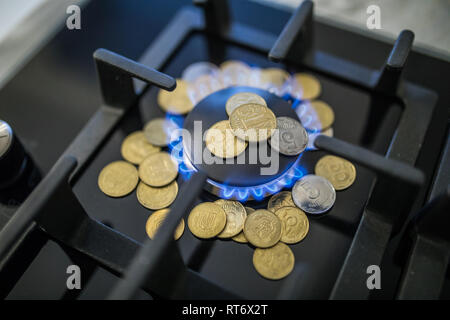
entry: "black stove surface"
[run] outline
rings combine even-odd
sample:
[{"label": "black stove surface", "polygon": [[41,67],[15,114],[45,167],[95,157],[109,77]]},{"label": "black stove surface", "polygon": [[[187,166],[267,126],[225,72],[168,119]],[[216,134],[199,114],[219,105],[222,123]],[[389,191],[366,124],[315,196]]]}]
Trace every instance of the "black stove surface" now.
[{"label": "black stove surface", "polygon": [[[102,46],[136,60],[141,55],[178,9],[191,1],[161,1],[137,1],[124,5],[123,1],[94,1],[83,8],[83,28],[79,31],[62,30],[15,78],[0,91],[0,114],[16,131],[44,174],[48,172],[59,156],[101,103],[91,52]],[[326,216],[310,219],[310,231],[307,240],[291,247],[296,257],[296,268],[293,274],[283,281],[271,281],[263,279],[254,271],[251,261],[253,249],[246,245],[238,245],[231,241],[200,241],[187,231],[178,243],[185,262],[205,277],[244,298],[275,298],[283,295],[290,281],[296,281],[298,298],[328,298],[350,245],[375,177],[371,172],[361,166],[357,166],[358,177],[351,189],[339,193],[334,208]],[[151,117],[164,115],[156,105],[157,89],[151,88],[138,106],[131,109],[77,178],[73,186],[75,194],[88,214],[139,242],[146,238],[144,226],[150,212],[138,203],[134,192],[127,197],[116,199],[105,197],[97,187],[98,172],[109,162],[120,159],[120,145],[126,135],[141,128]],[[394,135],[404,106],[401,101],[383,96],[374,96],[365,90],[313,71],[306,70],[319,78],[323,88],[323,94],[320,99],[330,104],[335,111],[334,135],[338,138],[382,154],[386,152]],[[433,176],[447,124],[450,95],[440,78],[450,77],[449,63],[412,51],[404,76],[410,80],[439,92],[439,100],[423,147],[416,165],[426,173],[427,187]],[[66,267],[71,264],[67,251],[50,239],[7,298],[71,298],[71,293],[66,291]],[[174,77],[179,77],[186,66],[197,61],[209,61],[218,64],[226,60],[237,59],[259,67],[281,66],[268,60],[265,54],[230,44],[200,33],[193,33],[183,44],[161,71]],[[316,21],[316,46],[327,52],[373,68],[379,68],[390,49],[390,45]],[[274,34],[279,33],[289,17],[289,13],[241,1],[230,1],[235,18]],[[394,298],[402,267],[396,262],[400,233],[393,240],[385,256],[382,268],[387,271],[383,279],[383,290],[374,294],[373,298]],[[99,267],[78,298],[104,298],[118,279]],[[307,172],[313,172],[314,163],[326,153],[319,151],[303,155],[301,164]],[[415,201],[415,211],[422,206],[428,191],[425,187]],[[291,73],[305,70],[296,66],[280,65]],[[198,202],[217,199],[204,191]],[[248,204],[254,207],[265,207],[268,200],[260,202],[253,201]],[[201,251],[207,258],[199,264],[195,251]],[[271,24],[260,24],[261,18],[271,15]],[[448,278],[443,292],[448,296],[449,283]],[[146,293],[142,293],[141,298],[150,298]],[[153,19],[147,18],[151,10]],[[88,268],[90,261],[83,261]],[[250,9],[253,15],[245,15]],[[46,285],[38,285],[44,280]]]}]

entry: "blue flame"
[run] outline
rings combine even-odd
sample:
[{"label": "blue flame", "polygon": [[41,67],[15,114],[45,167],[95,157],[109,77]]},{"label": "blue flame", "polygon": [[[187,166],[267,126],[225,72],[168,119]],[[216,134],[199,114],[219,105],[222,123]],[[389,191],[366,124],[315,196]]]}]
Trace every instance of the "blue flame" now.
[{"label": "blue flame", "polygon": [[231,186],[226,184],[222,184],[209,179],[207,181],[219,190],[219,197],[226,199],[237,199],[238,201],[245,202],[251,199],[258,201],[263,200],[268,195],[276,193],[285,188],[289,188],[300,178],[306,174],[306,169],[299,165],[300,156],[297,160],[296,163],[281,176],[270,182],[261,185],[246,187]]},{"label": "blue flame", "polygon": [[[299,165],[301,154],[292,167],[287,170],[283,175],[270,182],[261,185],[248,187],[241,187],[224,184],[208,179],[207,182],[215,187],[218,191],[219,197],[225,199],[236,199],[242,202],[245,202],[252,199],[257,201],[261,201],[267,196],[278,192],[284,188],[291,188],[295,182],[307,173],[305,169]],[[305,127],[311,125],[314,129],[308,132],[320,131],[320,129],[316,129],[314,125],[317,120],[317,115],[315,115],[309,101],[302,100],[290,94],[291,87],[287,84],[281,88],[275,87],[264,88],[276,94],[286,101],[292,102],[292,107],[294,108]],[[192,175],[196,170],[187,157],[186,158],[183,151],[182,136],[175,137],[169,144],[168,147],[173,159],[178,163],[180,176],[186,181],[189,180]],[[183,128],[184,117],[171,114],[166,114],[166,119],[171,121],[179,128]],[[257,67],[254,64],[250,67]],[[304,115],[305,110],[308,112]]]}]

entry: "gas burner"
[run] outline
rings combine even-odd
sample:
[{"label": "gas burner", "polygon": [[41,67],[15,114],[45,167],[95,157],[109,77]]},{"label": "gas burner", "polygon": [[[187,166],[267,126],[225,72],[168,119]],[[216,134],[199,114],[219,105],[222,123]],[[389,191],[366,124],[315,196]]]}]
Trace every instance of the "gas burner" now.
[{"label": "gas burner", "polygon": [[[448,183],[450,139],[443,145],[448,134],[447,111],[450,100],[445,86],[449,75],[448,62],[411,50],[414,36],[410,30],[400,33],[388,56],[388,43],[314,19],[312,1],[305,0],[289,19],[290,14],[250,2],[235,0],[195,0],[201,7],[186,6],[174,14],[175,1],[164,1],[164,10],[149,1],[130,7],[128,12],[139,17],[146,28],[132,29],[120,5],[105,11],[99,1],[88,5],[83,20],[91,27],[76,31],[80,35],[69,42],[58,36],[31,61],[35,67],[27,67],[5,87],[1,98],[2,115],[12,128],[13,135],[25,144],[12,153],[14,141],[0,145],[1,168],[7,167],[5,182],[14,181],[14,188],[7,187],[14,199],[1,190],[0,211],[0,254],[0,296],[46,298],[48,293],[32,287],[42,275],[47,285],[41,289],[58,292],[66,280],[53,283],[47,271],[57,264],[79,264],[88,283],[86,289],[65,291],[64,297],[133,298],[141,289],[156,297],[184,299],[334,299],[405,298],[434,299],[449,292],[447,270],[441,257],[447,257],[449,196]],[[190,146],[181,140],[174,141],[169,147],[180,163],[180,192],[154,239],[147,239],[143,228],[150,212],[136,201],[135,192],[117,200],[102,196],[97,184],[98,174],[105,164],[120,158],[119,145],[125,136],[135,131],[147,121],[166,116],[157,103],[157,88],[172,91],[177,83],[172,76],[182,76],[184,68],[197,61],[206,61],[216,64],[231,60],[246,60],[251,67],[288,69],[290,74],[307,71],[317,77],[323,86],[322,99],[332,106],[336,115],[333,131],[338,138],[319,136],[310,147],[320,149],[291,158],[280,155],[280,169],[271,176],[260,175],[261,165],[205,165],[194,163]],[[243,201],[258,200],[294,183],[303,174],[313,171],[318,159],[327,152],[353,161],[358,172],[354,187],[344,190],[327,216],[309,220],[313,236],[291,247],[296,259],[296,270],[286,278],[275,282],[260,277],[249,263],[253,254],[247,245],[235,246],[231,241],[203,242],[187,232],[174,244],[172,233],[195,205],[214,196]],[[313,126],[316,119],[304,109],[296,109],[298,102],[289,103],[283,93],[247,87],[230,87],[198,98],[198,104],[187,117],[167,116],[181,127],[192,130],[194,120],[203,120],[203,129],[220,120],[226,119],[225,100],[235,92],[251,91],[263,96],[277,116],[301,117],[304,125]],[[135,39],[147,40],[155,39],[137,63],[103,48],[94,52],[103,103],[63,154],[70,133],[76,132],[92,114],[97,102],[98,91],[91,73],[92,61],[85,59],[93,43],[108,43],[127,56],[137,56]],[[381,290],[368,290],[366,266],[379,265],[385,278],[399,286],[386,286]],[[45,177],[36,188],[32,185],[35,168],[30,165],[18,179],[11,179],[25,159],[31,165],[33,157],[44,169]],[[97,271],[109,272],[122,278],[112,292],[91,292],[99,287],[111,287],[114,280],[98,287]],[[252,13],[252,19],[265,22],[264,28],[248,21],[249,15],[231,14],[233,10]],[[105,42],[105,31],[112,29],[129,37],[113,37]],[[173,19],[157,37],[152,33],[168,21],[173,13]],[[79,108],[79,102],[66,96],[86,98],[85,108]],[[265,208],[266,201],[254,201],[254,208]],[[58,60],[61,48],[72,53]],[[40,106],[36,120],[23,111],[34,112]],[[96,10],[105,14],[100,23],[95,14]],[[402,76],[407,57],[411,62]],[[37,87],[43,99],[35,99]],[[136,78],[142,81],[132,90]],[[279,27],[288,21],[280,35]]]},{"label": "gas burner", "polygon": [[[298,166],[301,155],[291,157],[279,154],[279,163],[278,168],[274,168],[275,173],[265,175],[263,169],[272,165],[258,156],[256,163],[250,163],[250,152],[255,152],[256,145],[250,144],[248,148],[229,163],[225,159],[216,158],[220,163],[207,164],[203,161],[194,161],[194,159],[202,159],[202,153],[194,155],[199,149],[201,153],[206,147],[201,135],[194,128],[194,123],[201,124],[201,134],[205,131],[218,121],[228,119],[225,108],[226,101],[236,93],[245,92],[255,93],[264,98],[267,104],[277,117],[284,116],[298,119],[297,114],[289,103],[277,96],[265,90],[249,87],[230,87],[211,94],[199,102],[186,118],[184,122],[184,128],[192,137],[191,141],[183,140],[183,159],[187,167],[195,171],[204,171],[208,176],[204,189],[222,198],[244,201],[251,200],[260,200],[279,191],[285,187],[291,186],[302,175],[302,171]],[[270,145],[266,142],[261,142],[267,145],[268,156],[270,156]],[[197,142],[201,139],[201,147]],[[196,143],[197,151],[193,151]]]}]

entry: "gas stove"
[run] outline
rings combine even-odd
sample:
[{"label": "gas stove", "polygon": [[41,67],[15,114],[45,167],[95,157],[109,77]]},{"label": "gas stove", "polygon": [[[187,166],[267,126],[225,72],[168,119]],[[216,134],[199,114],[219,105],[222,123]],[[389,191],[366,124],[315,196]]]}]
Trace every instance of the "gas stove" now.
[{"label": "gas stove", "polygon": [[[169,4],[130,4],[124,14],[118,1],[106,7],[94,2],[85,7],[86,32],[61,31],[0,93],[2,131],[9,140],[0,144],[1,188],[0,279],[2,296],[6,298],[129,299],[133,298],[242,299],[386,299],[449,298],[450,290],[447,272],[449,256],[448,218],[449,198],[448,105],[450,101],[446,81],[450,76],[449,62],[412,50],[414,34],[407,30],[400,33],[395,43],[388,43],[314,17],[312,1],[304,1],[293,14],[251,2],[218,0],[204,1],[175,1]],[[142,128],[150,119],[167,116],[158,106],[157,97],[159,90],[171,91],[187,66],[199,61],[208,61],[218,65],[229,60],[238,60],[259,68],[277,67],[291,73],[306,72],[316,77],[322,85],[321,99],[332,105],[335,113],[334,137],[318,136],[313,145],[320,150],[286,158],[277,174],[268,177],[259,175],[259,166],[218,164],[198,166],[192,164],[189,145],[183,145],[179,152],[179,194],[155,239],[148,239],[144,228],[149,212],[136,201],[135,193],[119,199],[107,198],[97,187],[98,174],[105,165],[120,158],[120,144],[127,135]],[[171,237],[181,217],[186,217],[196,204],[221,198],[234,199],[256,209],[267,207],[268,196],[290,187],[302,175],[314,172],[315,163],[326,154],[333,154],[353,161],[359,174],[353,186],[338,195],[334,207],[324,216],[310,217],[309,238],[291,247],[296,257],[295,270],[286,278],[277,282],[261,278],[251,266],[252,248],[229,241],[201,241],[187,231],[177,243]],[[200,120],[206,128],[226,116],[223,106],[228,98],[237,92],[250,91],[259,94],[283,115],[295,117],[295,102],[258,88],[240,86],[221,90],[206,97],[183,119],[176,118],[188,132],[193,130],[193,122]],[[82,290],[66,289],[68,265],[79,265],[82,276]],[[381,269],[382,289],[369,289],[367,279],[373,266]],[[49,285],[45,288],[37,286],[35,282],[43,277]],[[99,92],[93,81],[95,66],[98,74]],[[126,25],[131,16],[136,18],[136,26]],[[95,20],[101,11],[104,15],[104,21]],[[92,53],[95,65],[88,61],[88,53]],[[156,20],[147,22],[149,12]],[[82,44],[82,49],[74,49],[74,44]],[[19,93],[25,88],[29,95]]]}]

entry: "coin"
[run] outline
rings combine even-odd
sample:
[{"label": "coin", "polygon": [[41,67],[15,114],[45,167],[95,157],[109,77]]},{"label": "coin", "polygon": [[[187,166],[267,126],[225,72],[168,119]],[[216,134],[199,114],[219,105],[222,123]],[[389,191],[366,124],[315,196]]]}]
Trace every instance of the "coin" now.
[{"label": "coin", "polygon": [[252,142],[263,141],[267,140],[272,135],[276,128],[277,124],[275,115],[270,109],[263,105],[253,103],[249,103],[240,106],[235,109],[230,116],[230,125],[234,134],[241,139]]},{"label": "coin", "polygon": [[139,183],[137,189],[137,197],[139,202],[145,207],[152,210],[156,210],[168,207],[172,204],[176,197],[178,192],[178,185],[176,181],[173,182],[163,187],[153,187],[149,186],[142,182]]},{"label": "coin", "polygon": [[280,219],[268,210],[260,209],[254,212],[248,216],[245,222],[244,227],[244,232],[245,236],[250,243],[256,247],[263,248],[270,247],[274,245],[279,241],[281,236],[282,226]]},{"label": "coin", "polygon": [[227,220],[226,225],[224,229],[218,236],[220,238],[230,238],[240,233],[243,229],[244,225],[247,215],[246,211],[244,207],[240,202],[236,201],[226,200],[220,199],[214,202],[215,203],[223,208],[227,216]]},{"label": "coin", "polygon": [[264,249],[259,248],[255,249],[253,257],[253,264],[256,270],[259,274],[265,278],[272,280],[277,280],[281,279],[285,277],[291,273],[294,267],[295,259],[294,255],[292,251],[286,244],[279,242],[274,246],[270,248]]},{"label": "coin", "polygon": [[[242,231],[237,235],[235,236],[231,239],[239,243],[248,243],[248,240],[247,240],[243,231]],[[249,207],[245,207],[245,208],[247,215],[247,216],[255,211],[255,209]]]},{"label": "coin", "polygon": [[224,120],[214,124],[211,128],[207,131],[205,140],[207,148],[215,155],[222,158],[231,158],[235,157],[245,151],[247,147],[248,143],[235,137],[233,134],[228,120]]},{"label": "coin", "polygon": [[177,133],[174,131],[180,128],[172,121],[168,119],[160,118],[156,118],[149,121],[144,128],[144,134],[148,142],[156,146],[162,147],[166,146],[170,143],[171,139],[177,139],[171,135]]},{"label": "coin", "polygon": [[[169,209],[163,209],[154,212],[150,215],[146,223],[146,232],[150,239],[154,239],[155,236],[157,231],[160,227],[167,216],[169,212]],[[177,240],[181,237],[183,233],[185,228],[185,224],[184,219],[181,219],[181,221],[177,227],[174,233],[174,239]]]},{"label": "coin", "polygon": [[225,70],[232,67],[236,67],[249,68],[249,66],[245,63],[238,60],[229,60],[222,62],[219,66],[219,67],[221,70]]},{"label": "coin", "polygon": [[188,226],[190,230],[195,236],[199,238],[208,239],[218,235],[224,228],[226,224],[227,216],[224,210],[217,204],[210,202],[205,202],[196,206],[190,213],[188,220]]},{"label": "coin", "polygon": [[220,65],[221,73],[221,78],[225,86],[225,87],[232,86],[243,86],[248,85],[251,75],[252,71],[250,67],[246,64],[240,61],[232,60],[224,62]]},{"label": "coin", "polygon": [[277,129],[269,141],[272,147],[280,153],[285,155],[290,156],[298,155],[306,149],[308,140],[308,135],[306,131],[301,124],[297,120],[287,117],[277,117]]},{"label": "coin", "polygon": [[334,204],[336,196],[335,190],[332,184],[326,179],[320,176],[310,174],[303,177],[297,181],[292,190],[293,200],[297,207],[310,214],[320,214],[329,210]]},{"label": "coin", "polygon": [[335,156],[328,155],[321,158],[317,163],[315,167],[315,174],[323,177],[330,181],[333,186],[335,190],[343,190],[349,187],[354,183],[356,176],[356,170],[354,165],[349,161],[345,159]]},{"label": "coin", "polygon": [[320,83],[317,78],[309,74],[303,73],[296,73],[292,79],[292,87],[291,94],[296,98],[304,100],[309,100],[316,99],[320,95],[321,91],[321,87]]},{"label": "coin", "polygon": [[282,207],[275,212],[275,215],[281,220],[282,224],[282,233],[280,241],[289,244],[294,244],[299,242],[305,238],[309,230],[309,223],[308,219],[306,215],[303,211],[296,207]]},{"label": "coin", "polygon": [[215,65],[209,62],[197,62],[190,65],[186,68],[184,70],[182,74],[182,79],[188,82],[193,82],[198,78],[203,75],[217,75],[219,71],[219,68]]},{"label": "coin", "polygon": [[126,137],[122,143],[121,148],[121,154],[124,159],[134,164],[139,164],[149,155],[160,151],[161,148],[153,145],[148,142],[143,132],[141,131],[137,131],[130,134]]},{"label": "coin", "polygon": [[195,102],[197,103],[207,96],[211,94],[224,88],[224,86],[219,77],[208,74],[207,75],[203,75],[196,79],[194,83],[190,86],[192,95]]},{"label": "coin", "polygon": [[261,77],[261,82],[263,83],[267,83],[280,87],[288,80],[290,76],[289,73],[282,69],[278,68],[268,68],[262,70],[260,75]]},{"label": "coin", "polygon": [[320,129],[321,131],[330,127],[333,123],[335,118],[334,113],[331,107],[326,103],[322,101],[317,100],[311,102],[311,105],[314,109],[317,115],[321,125]]},{"label": "coin", "polygon": [[273,195],[270,199],[268,203],[268,210],[274,213],[279,209],[283,207],[294,207],[296,206],[294,202],[293,203],[292,195],[290,191],[282,191],[277,194]]},{"label": "coin", "polygon": [[309,131],[313,133],[319,132],[324,130],[328,128],[333,124],[334,120],[334,113],[332,109],[329,105],[321,101],[317,100],[310,102],[308,101],[300,104],[295,110],[300,119],[303,126]]},{"label": "coin", "polygon": [[308,145],[306,149],[307,150],[317,150],[317,149],[314,144],[315,139],[320,135],[324,135],[326,136],[333,137],[334,133],[333,128],[330,128],[322,132],[314,133],[309,134]]},{"label": "coin", "polygon": [[109,164],[102,169],[98,177],[98,184],[101,191],[107,195],[113,197],[121,197],[126,195],[132,192],[135,188],[139,180],[138,173],[135,167],[131,164],[125,161],[116,161]]},{"label": "coin", "polygon": [[169,113],[176,114],[185,114],[189,112],[193,109],[194,105],[190,97],[190,94],[188,88],[188,83],[181,79],[177,79],[177,87],[171,92],[160,89],[158,95],[157,100],[160,107],[165,111]]},{"label": "coin", "polygon": [[159,152],[154,154],[153,154],[144,159],[139,166],[139,176],[141,180],[145,183],[150,186],[157,187],[161,187],[166,185],[172,182],[176,177],[178,173],[178,166],[175,160],[166,152]]},{"label": "coin", "polygon": [[266,101],[260,96],[256,94],[249,92],[242,92],[235,94],[228,99],[225,106],[228,116],[230,116],[233,111],[238,107],[244,104],[253,103],[262,105],[267,107]]}]

